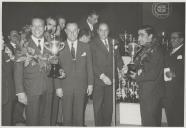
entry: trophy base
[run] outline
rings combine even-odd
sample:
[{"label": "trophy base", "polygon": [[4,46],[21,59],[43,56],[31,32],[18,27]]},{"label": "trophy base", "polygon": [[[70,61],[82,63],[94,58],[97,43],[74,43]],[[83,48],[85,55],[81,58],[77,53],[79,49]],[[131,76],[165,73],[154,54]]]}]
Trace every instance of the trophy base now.
[{"label": "trophy base", "polygon": [[60,70],[60,65],[58,64],[51,64],[51,69],[49,74],[48,77],[54,78],[58,78],[60,75],[59,68]]}]

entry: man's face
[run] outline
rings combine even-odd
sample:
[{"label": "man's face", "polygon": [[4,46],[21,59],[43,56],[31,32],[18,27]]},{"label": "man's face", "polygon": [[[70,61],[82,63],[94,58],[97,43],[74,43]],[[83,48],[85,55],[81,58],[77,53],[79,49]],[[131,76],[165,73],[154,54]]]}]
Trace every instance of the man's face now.
[{"label": "man's face", "polygon": [[31,26],[32,31],[32,35],[36,37],[37,38],[41,38],[43,36],[44,32],[44,21],[43,21],[39,19],[34,19],[32,22],[32,28]]},{"label": "man's face", "polygon": [[47,23],[46,27],[48,32],[52,34],[55,33],[56,29],[56,21],[54,19],[50,18],[47,19]]},{"label": "man's face", "polygon": [[98,21],[99,16],[95,14],[92,15],[88,17],[89,22],[93,25],[95,25]]},{"label": "man's face", "polygon": [[63,18],[59,18],[58,22],[61,29],[64,29],[66,22],[67,21]]},{"label": "man's face", "polygon": [[171,44],[173,48],[175,48],[179,46],[181,43],[182,45],[183,39],[181,37],[180,39],[178,33],[174,32],[176,33],[172,33],[170,39]]},{"label": "man's face", "polygon": [[76,41],[78,36],[79,30],[77,24],[68,24],[65,30],[65,31],[67,35],[68,40],[72,41]]},{"label": "man's face", "polygon": [[10,32],[10,34],[9,38],[11,42],[15,43],[19,41],[20,39],[20,37],[17,31],[14,30]]},{"label": "man's face", "polygon": [[152,41],[152,34],[148,35],[148,33],[144,30],[139,30],[138,33],[138,40],[140,45],[145,45],[150,42]]},{"label": "man's face", "polygon": [[99,26],[98,30],[98,34],[101,40],[103,40],[107,38],[108,38],[109,30],[107,25],[105,24],[103,24]]}]

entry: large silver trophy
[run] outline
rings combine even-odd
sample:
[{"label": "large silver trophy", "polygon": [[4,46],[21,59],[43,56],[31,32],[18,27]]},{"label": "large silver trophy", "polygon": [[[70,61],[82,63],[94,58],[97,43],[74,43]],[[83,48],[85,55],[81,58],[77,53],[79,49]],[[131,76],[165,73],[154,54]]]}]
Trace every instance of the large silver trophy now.
[{"label": "large silver trophy", "polygon": [[[55,60],[52,64],[51,62],[51,68],[50,72],[48,76],[54,78],[59,78],[57,77],[61,76],[61,72],[60,74],[61,70],[62,70],[63,73],[63,71],[60,66],[58,63],[57,54],[58,56],[59,51],[60,51],[64,48],[65,44],[64,43],[57,40],[55,40],[55,34],[53,37],[53,40],[49,42],[46,42],[44,45],[45,48],[51,52],[52,56],[52,58],[56,59]],[[57,58],[57,62],[56,60]]]},{"label": "large silver trophy", "polygon": [[141,47],[138,43],[137,45],[135,38],[133,38],[132,43],[131,41],[128,45],[128,50],[131,57],[131,61],[128,65],[128,73],[130,73],[130,71],[136,72],[137,68],[136,70],[136,66],[134,62],[134,58],[136,54],[136,52],[137,54]]}]

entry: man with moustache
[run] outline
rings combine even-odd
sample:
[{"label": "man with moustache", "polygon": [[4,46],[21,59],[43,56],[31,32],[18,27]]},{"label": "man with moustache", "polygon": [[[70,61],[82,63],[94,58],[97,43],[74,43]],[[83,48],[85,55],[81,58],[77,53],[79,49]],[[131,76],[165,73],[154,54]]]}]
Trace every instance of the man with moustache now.
[{"label": "man with moustache", "polygon": [[[49,126],[50,124],[51,111],[52,97],[53,88],[52,83],[52,79],[47,76],[49,72],[41,72],[40,70],[40,66],[36,64],[36,65],[32,66],[30,63],[27,67],[24,67],[24,62],[19,62],[15,63],[15,69],[14,73],[16,90],[16,94],[18,97],[18,101],[26,105],[26,125],[31,126]],[[44,20],[40,18],[34,18],[32,19],[31,28],[32,34],[28,42],[28,47],[30,47],[34,49],[37,55],[46,53],[48,51],[44,48],[44,44],[45,40],[43,35],[44,33],[44,26],[45,28]]]},{"label": "man with moustache", "polygon": [[92,60],[91,53],[89,47],[89,45],[81,42],[77,39],[78,37],[79,29],[77,24],[72,22],[71,22],[67,24],[65,31],[67,35],[67,40],[65,43],[65,47],[59,54],[59,62],[61,66],[64,70],[66,74],[66,78],[62,80],[57,79],[56,78],[55,83],[59,91],[63,95],[62,100],[63,124],[66,126],[83,126],[83,118],[84,102],[86,93],[91,96],[93,89],[93,79]]},{"label": "man with moustache", "polygon": [[[107,24],[103,22],[99,24],[97,32],[99,36],[90,42],[92,54],[93,61],[93,65],[94,77],[95,78],[94,82],[93,101],[94,114],[95,124],[97,126],[109,126],[111,125],[113,109],[113,85],[112,81],[113,77],[113,48],[112,41],[113,41],[109,36],[109,28]],[[122,65],[123,65],[121,57],[120,57],[118,49],[114,49],[115,51],[115,62],[117,66],[115,67],[119,67],[121,70]],[[116,40],[115,43],[116,45]]]},{"label": "man with moustache", "polygon": [[172,48],[171,52],[169,53],[167,53],[165,60],[166,65],[165,66],[166,69],[169,69],[169,71],[166,71],[165,76],[170,80],[166,80],[165,106],[165,110],[167,117],[168,126],[173,126],[175,127],[182,126],[183,128],[184,124],[184,80],[184,34],[181,32],[172,32],[171,35],[170,41]]}]

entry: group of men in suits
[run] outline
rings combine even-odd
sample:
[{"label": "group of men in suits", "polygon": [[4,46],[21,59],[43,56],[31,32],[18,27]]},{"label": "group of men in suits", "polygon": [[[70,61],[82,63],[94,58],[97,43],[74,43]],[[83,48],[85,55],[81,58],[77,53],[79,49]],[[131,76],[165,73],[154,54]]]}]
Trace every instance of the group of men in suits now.
[{"label": "group of men in suits", "polygon": [[[41,73],[39,65],[24,67],[24,62],[14,63],[11,61],[6,62],[7,54],[3,54],[3,82],[3,98],[2,125],[10,125],[11,119],[6,115],[11,115],[12,111],[12,102],[16,95],[19,102],[25,105],[26,109],[26,125],[31,126],[49,126],[55,124],[57,111],[58,98],[62,98],[63,125],[68,126],[84,126],[84,114],[87,96],[92,95],[93,99],[94,114],[95,126],[110,126],[112,121],[113,103],[113,85],[112,81],[113,77],[113,55],[115,58],[116,67],[122,68],[123,62],[117,48],[115,48],[113,43],[117,41],[109,38],[109,27],[107,23],[103,22],[97,25],[99,15],[93,11],[88,16],[84,23],[68,22],[64,29],[65,19],[60,17],[57,22],[61,22],[61,26],[56,27],[56,21],[48,17],[47,26],[42,18],[33,18],[31,25],[31,34],[27,45],[35,50],[36,54],[44,54],[49,52],[44,46],[45,42],[50,40],[50,35],[55,32],[58,36],[63,30],[65,36],[57,39],[64,41],[65,45],[64,49],[59,52],[58,61],[60,66],[64,69],[66,76],[64,79],[53,79],[47,76],[50,71],[42,72]],[[146,50],[152,47],[149,59],[143,61],[143,68],[139,69],[137,73],[131,71],[131,77],[136,79],[140,88],[140,107],[143,126],[161,126],[161,116],[162,100],[165,99],[165,106],[168,124],[170,126],[183,126],[184,118],[184,49],[184,38],[183,34],[179,32],[175,32],[171,34],[171,43],[173,50],[165,56],[156,38],[156,34],[154,30],[151,26],[142,26],[138,31],[138,41]],[[171,79],[165,83],[163,79],[163,75]],[[164,74],[164,68],[168,68],[170,70]],[[16,82],[14,86],[14,82],[10,83],[12,79]],[[78,33],[83,31],[81,37]],[[87,38],[79,39],[85,35]],[[8,89],[10,93],[6,93]],[[55,95],[58,97],[56,101]],[[10,90],[16,90],[13,92]],[[53,30],[54,28],[58,31]]]},{"label": "group of men in suits", "polygon": [[[47,76],[50,71],[41,72],[39,65],[29,65],[26,67],[24,67],[24,62],[14,62],[14,70],[12,75],[15,83],[15,91],[17,97],[19,102],[25,105],[26,125],[31,126],[47,126],[51,125],[51,117],[53,110],[53,94],[55,93],[58,97],[62,99],[63,124],[67,126],[84,126],[84,121],[85,101],[86,95],[92,95],[94,89],[94,102],[96,126],[107,126],[111,125],[112,115],[112,71],[113,66],[112,63],[113,53],[112,55],[113,49],[112,40],[108,37],[109,33],[109,28],[107,24],[103,23],[99,24],[98,31],[98,35],[94,40],[93,38],[95,30],[93,29],[93,25],[97,23],[98,15],[94,13],[89,15],[86,22],[88,25],[90,21],[90,31],[87,33],[91,33],[91,37],[90,44],[84,43],[89,41],[82,42],[78,39],[79,29],[78,24],[74,22],[68,22],[64,30],[66,34],[65,46],[63,50],[59,52],[58,61],[61,67],[64,69],[66,76],[64,79],[53,79]],[[45,32],[49,32],[50,35],[53,31],[53,23],[55,26],[55,22],[52,18],[48,18],[46,27],[44,20],[40,18],[33,18],[31,24],[31,34],[28,40],[28,46],[34,49],[36,54],[44,54],[50,52],[44,47],[44,43],[49,40],[46,39]],[[84,26],[80,26],[82,30],[85,29]],[[121,58],[118,57],[122,64]],[[104,63],[101,61],[104,59]],[[10,124],[4,124],[7,125],[12,125]],[[100,46],[100,48],[95,48]],[[9,85],[13,87],[14,85]]]}]

